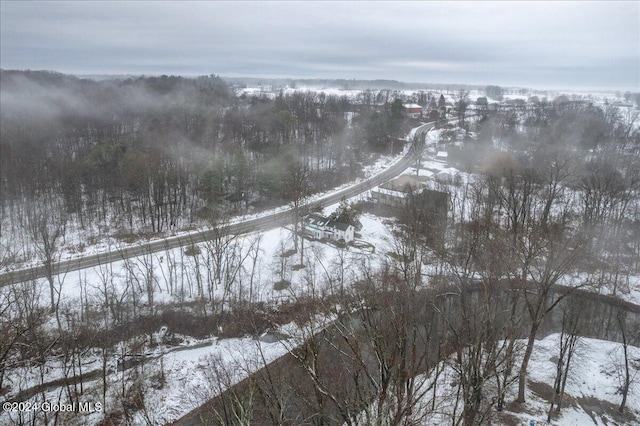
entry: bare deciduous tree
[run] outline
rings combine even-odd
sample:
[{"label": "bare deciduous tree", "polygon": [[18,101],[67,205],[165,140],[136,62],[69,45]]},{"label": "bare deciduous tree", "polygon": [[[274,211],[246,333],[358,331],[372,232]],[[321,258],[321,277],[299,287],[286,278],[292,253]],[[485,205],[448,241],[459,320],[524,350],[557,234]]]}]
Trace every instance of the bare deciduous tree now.
[{"label": "bare deciduous tree", "polygon": [[[294,228],[294,250],[298,251],[300,245],[300,264],[304,266],[304,226],[303,221],[306,214],[306,199],[310,193],[309,171],[307,163],[298,158],[291,157],[287,167],[284,176],[286,192],[292,208]],[[298,244],[299,239],[301,244]]]},{"label": "bare deciduous tree", "polygon": [[629,346],[637,343],[640,339],[640,329],[638,329],[638,324],[634,324],[626,318],[626,312],[620,308],[616,314],[616,320],[622,341],[623,361],[621,376],[621,385],[619,391],[622,396],[618,411],[622,414],[625,410],[629,391],[631,384],[640,368],[640,360],[636,360],[632,359],[629,353]]},{"label": "bare deciduous tree", "polygon": [[569,375],[572,360],[580,341],[580,337],[579,333],[583,331],[584,318],[583,305],[579,299],[570,296],[564,300],[562,307],[562,321],[556,365],[556,373],[553,388],[553,394],[548,413],[547,422],[551,422],[554,408],[556,413],[560,412],[562,405],[567,379]]},{"label": "bare deciduous tree", "polygon": [[50,296],[50,311],[53,313],[56,307],[56,292],[59,291],[55,288],[54,277],[56,264],[59,260],[60,255],[59,250],[59,245],[65,236],[67,219],[65,214],[60,214],[56,215],[55,211],[43,212],[33,210],[29,216],[29,231],[37,253],[40,260],[43,264],[46,278],[49,284]]}]

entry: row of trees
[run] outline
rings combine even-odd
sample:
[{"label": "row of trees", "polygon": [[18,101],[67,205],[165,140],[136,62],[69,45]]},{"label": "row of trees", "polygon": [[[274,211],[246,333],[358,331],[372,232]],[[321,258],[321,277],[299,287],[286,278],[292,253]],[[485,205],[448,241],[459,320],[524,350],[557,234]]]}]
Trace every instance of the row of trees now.
[{"label": "row of trees", "polygon": [[[523,295],[538,292],[535,285],[520,289],[484,281],[478,286],[442,285],[429,294],[404,278],[401,264],[393,262],[378,270],[362,270],[359,281],[346,291],[320,302],[321,312],[337,314],[336,308],[349,306],[352,313],[319,335],[318,309],[309,309],[310,303],[301,298],[296,320],[302,327],[302,337],[311,339],[301,349],[282,341],[292,355],[283,372],[272,371],[248,380],[258,388],[246,394],[242,387],[228,392],[223,406],[202,414],[204,421],[226,424],[250,424],[270,421],[280,424],[398,424],[434,422],[444,424],[480,424],[496,420],[512,397],[512,386],[518,379],[518,366],[526,351],[520,340],[533,325],[527,313],[529,302]],[[60,402],[94,400],[106,401],[108,421],[136,422],[147,416],[150,425],[161,413],[147,403],[145,393],[163,388],[162,367],[140,364],[125,373],[114,375],[112,360],[117,357],[123,361],[141,356],[154,341],[153,336],[160,326],[169,324],[173,331],[181,330],[178,324],[162,314],[156,321],[135,322],[106,331],[102,326],[117,318],[118,307],[111,303],[95,304],[80,317],[73,310],[61,309],[61,326],[56,333],[45,329],[46,314],[38,307],[36,286],[13,286],[5,295],[16,298],[6,302],[25,308],[8,323],[3,322],[3,353],[10,347],[11,335],[20,343],[21,356],[37,367],[43,383],[49,368],[61,368],[69,380],[58,397]],[[624,410],[625,400],[637,361],[627,355],[628,345],[638,344],[637,320],[626,306],[583,294],[552,291],[547,295],[555,313],[544,329],[563,332],[558,351],[558,370],[549,412],[559,409],[579,334],[623,341],[624,354],[618,361],[622,373],[620,411]],[[213,363],[208,392],[198,391],[201,396],[213,395],[227,388],[237,373],[218,363]],[[72,423],[78,420],[67,413],[23,413],[16,421],[25,424],[44,421]],[[97,387],[77,379],[96,370],[86,366],[87,356],[97,353],[91,348],[98,348],[101,378]],[[108,268],[104,267],[105,293],[87,291],[92,297],[110,299],[118,294]],[[246,311],[240,315],[251,318],[239,332],[259,332],[269,325],[260,323],[255,314]],[[51,401],[51,394],[30,388],[21,394],[23,399],[35,393],[35,398]],[[4,371],[11,371],[15,381],[16,357],[10,356],[2,359]],[[205,331],[217,325],[199,316]],[[3,304],[4,313],[11,311]]]},{"label": "row of trees", "polygon": [[215,211],[238,212],[284,204],[291,201],[287,178],[298,165],[306,170],[310,192],[322,190],[355,178],[373,154],[389,152],[390,143],[403,134],[406,127],[401,101],[390,102],[387,106],[354,104],[346,98],[311,92],[281,93],[274,97],[235,97],[220,78],[212,76],[189,79],[167,76],[96,82],[53,73],[8,71],[3,70],[0,75],[2,87],[0,183],[3,196],[0,201],[5,257],[15,255],[10,246],[21,246],[28,249],[19,255],[24,259],[31,257],[33,219],[51,213],[63,220],[67,231],[82,232],[85,239],[98,239],[105,233],[120,236],[162,232],[188,227]]}]

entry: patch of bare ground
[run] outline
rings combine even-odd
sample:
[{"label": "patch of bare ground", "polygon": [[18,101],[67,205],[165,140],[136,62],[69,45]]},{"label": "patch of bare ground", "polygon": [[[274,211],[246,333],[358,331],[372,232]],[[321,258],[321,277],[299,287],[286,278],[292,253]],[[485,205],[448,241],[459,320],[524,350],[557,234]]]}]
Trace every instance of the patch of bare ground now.
[{"label": "patch of bare ground", "polygon": [[575,400],[582,408],[595,422],[598,417],[605,425],[626,425],[639,424],[640,419],[627,409],[623,414],[618,411],[618,406],[610,402],[597,399],[593,397],[580,397]]},{"label": "patch of bare ground", "polygon": [[534,394],[550,403],[553,393],[553,388],[546,383],[532,381],[528,381],[528,387]]},{"label": "patch of bare ground", "polygon": [[328,315],[339,299],[333,301],[333,297],[327,296],[324,300],[320,300],[308,297],[300,297],[294,302],[290,302],[284,303],[269,311],[269,317],[275,327],[293,322],[301,326],[305,324],[313,314],[323,314]]},{"label": "patch of bare ground", "polygon": [[493,424],[505,426],[522,426],[522,419],[517,417],[516,416],[505,411],[497,412],[493,418],[494,421]]},{"label": "patch of bare ground", "polygon": [[[598,399],[594,397],[576,397],[565,393],[562,400],[562,409],[579,407],[587,413],[592,419],[595,424],[604,423],[605,425],[618,426],[636,424],[640,424],[639,419],[636,414],[627,410],[625,413],[619,413],[617,405],[607,401]],[[497,414],[496,418],[501,425],[520,425],[523,420],[509,413],[525,413],[535,415],[546,415],[546,412],[532,411],[529,406],[511,402],[505,408],[504,412]],[[540,382],[529,381],[528,384],[530,390],[538,397],[549,403],[550,403],[553,393],[553,388],[549,384]],[[558,420],[559,414],[554,412],[551,420]]]},{"label": "patch of bare ground", "polygon": [[136,243],[142,241],[147,241],[152,239],[164,237],[164,233],[152,232],[142,232],[134,233],[122,231],[114,233],[113,237],[125,243],[131,244]]}]

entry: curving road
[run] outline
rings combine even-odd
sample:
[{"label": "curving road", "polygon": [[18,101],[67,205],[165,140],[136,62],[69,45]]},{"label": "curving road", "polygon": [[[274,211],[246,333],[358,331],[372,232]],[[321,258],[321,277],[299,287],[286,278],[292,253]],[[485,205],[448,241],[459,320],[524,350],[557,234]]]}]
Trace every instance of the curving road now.
[{"label": "curving road", "polygon": [[[78,258],[74,258],[58,262],[53,268],[54,274],[64,273],[105,264],[145,254],[167,250],[204,241],[212,237],[214,231],[205,230],[178,236],[164,238],[137,245]],[[406,153],[406,155],[388,168],[378,174],[350,187],[330,194],[310,202],[306,205],[310,208],[320,205],[328,205],[338,202],[343,198],[349,198],[362,193],[396,176],[411,165],[415,160],[413,146]],[[289,208],[269,215],[227,225],[230,233],[238,235],[259,231],[264,231],[285,225],[291,222],[293,209]],[[39,278],[46,277],[44,265],[12,271],[0,274],[0,287]],[[417,127],[416,134],[422,136],[436,124],[432,122]]]}]

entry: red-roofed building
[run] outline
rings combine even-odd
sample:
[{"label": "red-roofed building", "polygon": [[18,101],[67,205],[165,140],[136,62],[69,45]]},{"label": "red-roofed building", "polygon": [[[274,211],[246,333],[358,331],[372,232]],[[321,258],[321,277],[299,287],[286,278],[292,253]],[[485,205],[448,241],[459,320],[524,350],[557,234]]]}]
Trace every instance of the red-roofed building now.
[{"label": "red-roofed building", "polygon": [[404,104],[404,113],[414,118],[418,118],[421,117],[423,110],[421,106],[417,104]]}]

